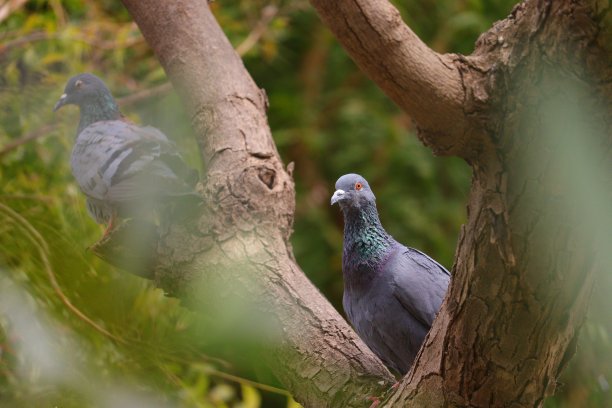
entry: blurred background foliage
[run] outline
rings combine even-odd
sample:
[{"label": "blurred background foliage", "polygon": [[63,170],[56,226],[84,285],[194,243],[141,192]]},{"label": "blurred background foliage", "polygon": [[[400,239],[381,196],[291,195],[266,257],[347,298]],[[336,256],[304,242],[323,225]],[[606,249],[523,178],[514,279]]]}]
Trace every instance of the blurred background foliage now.
[{"label": "blurred background foliage", "polygon": [[[102,229],[90,219],[69,169],[69,157],[78,119],[77,109],[65,109],[55,116],[51,110],[69,77],[80,72],[93,72],[102,77],[118,99],[124,113],[136,121],[158,127],[177,142],[187,160],[195,167],[202,167],[189,123],[158,62],[119,1],[55,0],[7,0],[0,5],[0,407],[58,406],[159,407],[297,407],[287,391],[265,385],[252,372],[246,373],[218,356],[199,322],[176,301],[141,279],[116,270],[93,256],[86,248],[100,237]],[[335,181],[343,173],[357,172],[368,178],[376,193],[383,223],[398,240],[426,251],[450,268],[460,226],[463,222],[471,172],[460,159],[435,157],[419,143],[409,117],[400,111],[357,69],[305,1],[239,0],[214,2],[210,6],[259,86],[265,88],[270,98],[269,122],[284,162],[295,162],[297,203],[293,243],[296,257],[307,274],[341,312],[341,268],[342,222],[339,210],[328,205]],[[562,378],[559,393],[545,402],[548,407],[610,406],[611,351],[609,335],[612,329],[605,297],[612,285],[609,275],[601,276],[576,354]],[[478,35],[510,12],[515,0],[407,0],[395,2],[412,28],[437,51],[470,53]]]}]

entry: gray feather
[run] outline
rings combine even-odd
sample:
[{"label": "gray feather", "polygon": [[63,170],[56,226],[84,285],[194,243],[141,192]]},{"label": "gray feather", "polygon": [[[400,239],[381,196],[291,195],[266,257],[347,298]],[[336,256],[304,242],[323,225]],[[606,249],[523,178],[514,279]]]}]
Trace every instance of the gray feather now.
[{"label": "gray feather", "polygon": [[193,189],[197,180],[197,172],[187,167],[175,147],[162,132],[152,127],[140,127],[124,120],[113,97],[103,81],[94,75],[86,73],[73,76],[66,85],[64,94],[56,104],[54,110],[70,104],[79,106],[81,115],[71,159],[72,172],[83,193],[87,196],[87,210],[98,223],[106,223],[114,216],[137,216],[172,199],[186,198],[187,207],[183,205],[182,211],[201,203],[200,198]]},{"label": "gray feather", "polygon": [[192,192],[192,187],[176,174],[172,167],[173,161],[182,163],[172,143],[159,131],[150,127],[144,128],[119,120],[97,122],[85,128],[78,136],[72,154],[71,163],[73,173],[82,191],[88,198],[88,207],[91,214],[99,222],[108,220],[109,215],[114,208],[135,212],[138,208],[127,209],[127,204],[132,203],[140,204]]}]

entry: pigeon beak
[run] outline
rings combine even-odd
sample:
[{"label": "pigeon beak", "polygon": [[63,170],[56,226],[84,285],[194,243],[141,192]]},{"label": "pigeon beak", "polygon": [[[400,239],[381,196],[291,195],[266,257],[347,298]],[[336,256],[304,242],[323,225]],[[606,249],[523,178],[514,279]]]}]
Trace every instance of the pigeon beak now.
[{"label": "pigeon beak", "polygon": [[67,100],[67,94],[63,93],[60,98],[55,105],[53,111],[55,112],[59,109],[66,104]]},{"label": "pigeon beak", "polygon": [[339,189],[335,191],[331,198],[331,205],[333,205],[344,198],[345,194],[345,191],[341,189]]}]

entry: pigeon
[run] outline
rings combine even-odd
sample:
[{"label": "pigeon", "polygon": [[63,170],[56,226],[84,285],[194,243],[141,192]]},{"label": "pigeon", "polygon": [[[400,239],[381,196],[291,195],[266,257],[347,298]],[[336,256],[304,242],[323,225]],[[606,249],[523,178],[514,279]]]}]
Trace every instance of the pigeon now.
[{"label": "pigeon", "polygon": [[80,119],[71,158],[72,172],[81,190],[87,198],[87,210],[99,224],[108,224],[104,237],[112,230],[117,218],[135,218],[154,211],[169,202],[185,199],[196,204],[201,198],[194,190],[198,177],[197,172],[187,166],[171,141],[159,130],[150,126],[140,127],[123,117],[111,93],[103,81],[93,74],[83,73],[70,78],[62,95],[54,107],[54,112],[66,105],[72,104],[80,107]]},{"label": "pigeon", "polygon": [[331,198],[331,205],[338,203],[343,213],[344,221],[344,236],[342,266],[344,283],[343,304],[346,315],[360,337],[377,356],[389,367],[402,375],[408,372],[439,309],[449,284],[450,274],[443,266],[419,250],[402,245],[386,232],[379,219],[374,195],[367,181],[359,174],[347,174],[337,179],[336,190]]}]

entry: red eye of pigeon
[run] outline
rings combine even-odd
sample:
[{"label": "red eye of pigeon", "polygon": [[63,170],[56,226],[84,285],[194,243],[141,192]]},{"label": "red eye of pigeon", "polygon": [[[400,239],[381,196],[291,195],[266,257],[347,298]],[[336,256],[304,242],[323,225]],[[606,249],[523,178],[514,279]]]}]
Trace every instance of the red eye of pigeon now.
[{"label": "red eye of pigeon", "polygon": [[358,191],[362,190],[363,186],[362,183],[358,182],[355,185],[355,189]]}]

